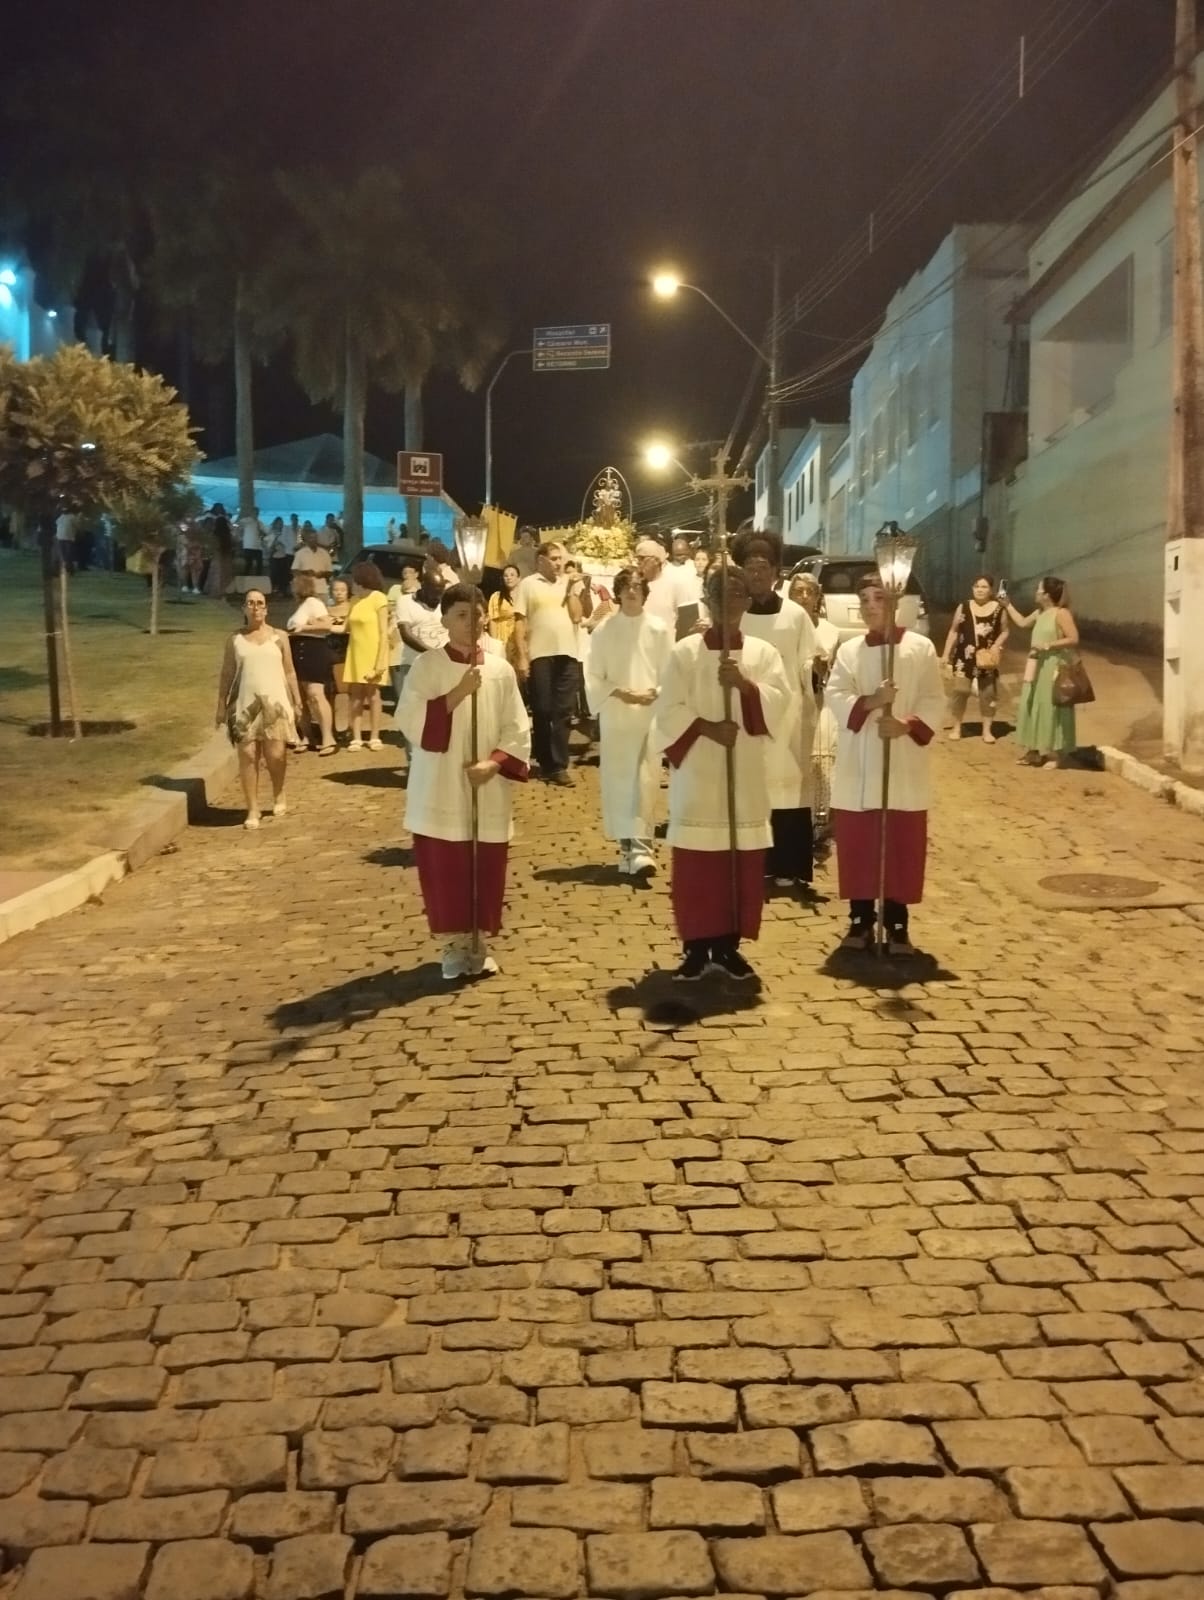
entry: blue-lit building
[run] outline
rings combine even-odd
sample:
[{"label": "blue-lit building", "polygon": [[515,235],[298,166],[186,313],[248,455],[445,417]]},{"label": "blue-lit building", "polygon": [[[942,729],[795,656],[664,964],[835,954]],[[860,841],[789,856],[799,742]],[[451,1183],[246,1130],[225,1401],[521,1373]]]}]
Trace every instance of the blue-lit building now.
[{"label": "blue-lit building", "polygon": [[35,300],[34,272],[23,259],[0,257],[0,345],[11,346],[19,360],[51,354],[57,346],[73,337],[74,311],[70,305],[45,307]]}]

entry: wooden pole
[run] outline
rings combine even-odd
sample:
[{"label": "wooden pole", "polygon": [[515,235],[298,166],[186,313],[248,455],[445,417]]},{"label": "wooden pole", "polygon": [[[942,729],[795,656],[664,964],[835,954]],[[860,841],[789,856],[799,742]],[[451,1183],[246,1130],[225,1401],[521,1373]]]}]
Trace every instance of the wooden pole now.
[{"label": "wooden pole", "polygon": [[[479,869],[478,845],[479,841],[479,791],[474,783],[470,788],[471,818],[470,885],[472,927],[472,954],[475,959],[480,956]],[[470,699],[470,749],[471,761],[474,767],[479,759],[478,689],[474,689]],[[471,616],[472,620],[470,658],[470,667],[476,667],[478,621],[477,586],[475,578],[470,578],[472,589]]]},{"label": "wooden pole", "polygon": [[[886,956],[886,938],[885,915],[888,848],[888,815],[892,741],[882,739],[882,773],[879,850],[878,900],[875,945],[878,958]],[[892,588],[886,595],[887,605],[885,623],[884,668],[883,681],[892,681],[894,668],[897,597]],[[883,714],[894,716],[893,704]]]}]

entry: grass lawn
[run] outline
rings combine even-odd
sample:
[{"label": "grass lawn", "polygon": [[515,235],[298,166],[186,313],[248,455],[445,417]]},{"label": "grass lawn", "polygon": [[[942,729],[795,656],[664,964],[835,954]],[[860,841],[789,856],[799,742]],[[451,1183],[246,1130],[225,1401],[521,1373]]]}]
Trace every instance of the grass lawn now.
[{"label": "grass lawn", "polygon": [[49,719],[39,558],[26,552],[0,551],[0,864],[10,868],[70,868],[97,853],[89,844],[105,820],[137,800],[139,786],[192,754],[211,733],[223,640],[240,622],[234,606],[209,600],[178,602],[169,590],[161,607],[159,636],[149,637],[149,595],[143,578],[123,573],[81,573],[70,581],[70,618],[80,717],[84,722],[130,721],[132,730],[74,740],[31,736],[29,726]]}]

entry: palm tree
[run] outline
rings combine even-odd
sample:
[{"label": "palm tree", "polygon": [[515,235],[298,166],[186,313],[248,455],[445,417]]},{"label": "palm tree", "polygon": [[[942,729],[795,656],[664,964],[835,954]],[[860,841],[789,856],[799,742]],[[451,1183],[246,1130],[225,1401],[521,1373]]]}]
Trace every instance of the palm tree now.
[{"label": "palm tree", "polygon": [[251,514],[256,502],[254,478],[253,362],[269,353],[272,341],[267,334],[258,289],[265,259],[265,243],[276,232],[282,207],[279,189],[271,179],[259,180],[241,167],[210,172],[196,188],[161,196],[150,207],[155,242],[150,265],[151,288],[164,309],[187,317],[187,334],[199,359],[214,365],[232,357],[235,397],[235,427],[240,516]]},{"label": "palm tree", "polygon": [[[311,398],[341,404],[344,427],[344,520],[349,539],[362,541],[364,419],[369,385],[406,394],[406,448],[420,448],[422,383],[437,364],[450,364],[471,387],[503,340],[504,329],[491,304],[472,299],[472,273],[460,271],[454,254],[435,251],[436,242],[446,246],[451,230],[444,226],[437,240],[429,222],[431,203],[421,188],[389,170],[376,167],[345,183],[333,174],[281,175],[278,181],[293,213],[293,235],[265,274],[264,297],[276,326],[291,337],[296,374]],[[465,243],[464,262],[471,267],[484,247]]]}]

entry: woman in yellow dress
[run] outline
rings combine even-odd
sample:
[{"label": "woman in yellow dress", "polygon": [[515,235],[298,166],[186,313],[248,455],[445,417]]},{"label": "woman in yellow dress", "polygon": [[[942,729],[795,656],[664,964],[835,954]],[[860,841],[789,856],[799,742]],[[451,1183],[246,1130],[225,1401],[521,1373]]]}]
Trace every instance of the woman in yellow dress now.
[{"label": "woman in yellow dress", "polygon": [[342,679],[350,701],[350,750],[363,750],[362,725],[364,714],[368,712],[370,736],[366,748],[376,751],[383,749],[381,737],[381,686],[386,676],[389,656],[387,604],[384,577],[372,562],[360,562],[351,569],[352,600],[346,623],[348,644]]}]

